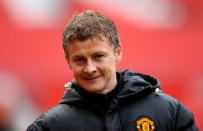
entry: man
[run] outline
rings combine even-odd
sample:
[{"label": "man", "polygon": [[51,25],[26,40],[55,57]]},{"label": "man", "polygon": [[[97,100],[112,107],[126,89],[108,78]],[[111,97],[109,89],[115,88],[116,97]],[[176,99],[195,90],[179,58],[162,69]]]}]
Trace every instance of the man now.
[{"label": "man", "polygon": [[116,65],[121,60],[122,54],[122,50],[118,34],[114,22],[99,12],[89,11],[85,11],[80,14],[74,16],[70,23],[66,27],[63,34],[63,47],[68,64],[73,73],[74,79],[72,83],[67,85],[67,89],[62,99],[58,105],[41,115],[33,124],[28,127],[27,131],[198,131],[198,128],[194,122],[193,114],[183,105],[178,101],[170,96],[161,92],[158,80],[150,76],[142,74],[136,73],[130,70],[120,71],[116,71]]}]

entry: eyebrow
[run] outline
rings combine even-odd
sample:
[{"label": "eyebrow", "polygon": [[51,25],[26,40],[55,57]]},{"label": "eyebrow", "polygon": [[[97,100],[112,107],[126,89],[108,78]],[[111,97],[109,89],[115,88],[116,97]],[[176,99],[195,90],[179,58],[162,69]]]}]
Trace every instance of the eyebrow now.
[{"label": "eyebrow", "polygon": [[109,52],[105,50],[101,50],[99,49],[94,52],[96,53],[107,53]]},{"label": "eyebrow", "polygon": [[81,55],[76,55],[72,56],[72,58],[79,58],[84,56]]},{"label": "eyebrow", "polygon": [[107,54],[107,52],[106,51],[102,51],[100,50],[93,53],[94,54],[102,53]]},{"label": "eyebrow", "polygon": [[[104,54],[105,55],[109,53],[105,50],[106,51],[102,50],[97,50],[91,53],[92,55],[99,54]],[[72,58],[83,57],[83,53],[81,54],[76,54],[72,56]]]}]

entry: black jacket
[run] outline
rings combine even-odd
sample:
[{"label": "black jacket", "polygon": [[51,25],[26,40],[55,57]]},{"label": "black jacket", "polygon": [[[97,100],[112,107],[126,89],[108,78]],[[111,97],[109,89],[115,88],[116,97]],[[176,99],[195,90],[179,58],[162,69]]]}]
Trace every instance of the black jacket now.
[{"label": "black jacket", "polygon": [[105,95],[100,95],[87,92],[78,86],[76,82],[72,82],[71,89],[67,89],[64,96],[60,102],[60,104],[41,115],[34,123],[27,128],[27,131],[145,131],[167,131],[198,131],[198,128],[194,122],[194,118],[193,115],[185,106],[175,99],[167,94],[161,93],[160,86],[159,82],[154,78],[150,76],[142,74],[132,72],[131,70],[117,72],[117,78],[118,82],[117,86],[114,90],[109,93]]}]

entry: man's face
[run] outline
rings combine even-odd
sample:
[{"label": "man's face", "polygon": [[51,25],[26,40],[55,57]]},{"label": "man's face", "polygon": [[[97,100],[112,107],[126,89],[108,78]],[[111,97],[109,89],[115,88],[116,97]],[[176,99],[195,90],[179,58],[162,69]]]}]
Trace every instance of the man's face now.
[{"label": "man's face", "polygon": [[98,39],[96,38],[92,39],[88,39],[84,41],[75,40],[69,44],[68,49],[69,54],[68,52],[67,58],[69,66],[73,73],[75,79],[79,86],[80,86],[84,89],[89,92],[100,94],[105,94],[109,92],[113,89],[114,89],[117,83],[116,76],[116,64],[120,61],[122,53],[121,52],[121,46],[119,45],[116,51],[116,53],[113,49],[113,48],[103,36],[103,40]]}]

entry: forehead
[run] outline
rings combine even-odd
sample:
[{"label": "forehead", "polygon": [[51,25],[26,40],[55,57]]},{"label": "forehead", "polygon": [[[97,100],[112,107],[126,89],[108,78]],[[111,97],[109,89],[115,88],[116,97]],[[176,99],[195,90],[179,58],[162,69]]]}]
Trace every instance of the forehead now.
[{"label": "forehead", "polygon": [[105,38],[99,39],[100,38],[96,38],[92,39],[89,39],[81,41],[79,40],[75,40],[70,43],[69,42],[68,51],[69,56],[80,55],[89,53],[100,52],[109,52],[113,51],[113,48]]}]

